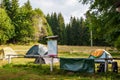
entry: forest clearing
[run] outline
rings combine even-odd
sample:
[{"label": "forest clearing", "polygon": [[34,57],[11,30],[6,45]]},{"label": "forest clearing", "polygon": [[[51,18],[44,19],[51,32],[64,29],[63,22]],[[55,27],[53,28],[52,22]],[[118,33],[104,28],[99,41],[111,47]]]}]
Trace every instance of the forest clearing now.
[{"label": "forest clearing", "polygon": [[[60,1],[54,0],[0,0],[0,80],[119,80],[120,78],[120,22],[119,24],[120,18],[120,0],[104,0],[106,1],[100,0],[58,0]],[[49,49],[43,54],[39,54],[35,57],[36,56],[30,57],[25,55],[30,51],[32,55],[36,52],[40,52],[40,47],[42,47],[37,44],[43,44]],[[47,58],[42,56],[44,55],[50,58],[48,64],[40,64],[43,59],[43,61]],[[97,63],[97,59],[101,59],[102,62]],[[12,50],[12,55],[8,54]],[[53,62],[55,58],[57,62]],[[40,63],[34,64],[38,61]],[[29,50],[32,48],[35,50]],[[8,52],[5,50],[9,49]]]}]

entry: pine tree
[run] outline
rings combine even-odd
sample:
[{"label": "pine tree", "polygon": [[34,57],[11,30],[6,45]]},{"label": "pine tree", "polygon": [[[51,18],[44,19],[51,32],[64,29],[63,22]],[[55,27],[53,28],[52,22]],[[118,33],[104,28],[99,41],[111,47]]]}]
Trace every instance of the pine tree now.
[{"label": "pine tree", "polygon": [[77,18],[77,20],[75,17],[71,17],[70,23],[68,25],[67,23],[66,30],[66,36],[67,34],[66,39],[66,44],[69,45],[88,45],[89,43],[89,35],[88,28],[87,27],[83,25],[83,19],[81,18],[82,19]]},{"label": "pine tree", "polygon": [[11,2],[10,0],[3,0],[2,5],[2,6],[6,11],[6,12],[10,17],[11,13],[11,5],[12,7]]},{"label": "pine tree", "polygon": [[64,19],[61,13],[59,13],[58,16],[58,32],[59,40],[60,44],[64,44],[65,32],[65,26]]},{"label": "pine tree", "polygon": [[15,21],[15,18],[17,15],[19,7],[18,0],[12,0],[11,5],[11,14],[9,15],[10,17],[14,24]]},{"label": "pine tree", "polygon": [[67,45],[72,45],[72,41],[71,34],[71,28],[70,23],[66,25],[66,29],[65,30],[66,34],[65,41]]},{"label": "pine tree", "polygon": [[20,9],[18,5],[17,6],[18,0],[12,0],[12,6],[13,4],[12,8],[13,6],[12,11],[13,12],[14,10],[15,13],[11,16],[13,16],[12,19],[14,20],[12,20],[15,26],[15,31],[16,35],[13,39],[14,42],[19,42],[23,43],[30,42],[32,40],[34,32],[34,29],[32,25],[32,15],[31,17],[32,13],[32,10],[29,10],[27,6],[30,6],[30,4],[26,6],[27,3],[25,3]]},{"label": "pine tree", "polygon": [[32,7],[29,0],[24,4],[25,8],[27,8],[27,10],[32,10]]},{"label": "pine tree", "polygon": [[64,44],[65,42],[64,43],[65,39],[64,41],[65,35],[65,26],[64,19],[61,13],[58,14],[54,13],[50,14],[52,15],[48,14],[46,17],[46,18],[51,28],[54,35],[58,35],[58,37],[59,35],[58,44]]}]

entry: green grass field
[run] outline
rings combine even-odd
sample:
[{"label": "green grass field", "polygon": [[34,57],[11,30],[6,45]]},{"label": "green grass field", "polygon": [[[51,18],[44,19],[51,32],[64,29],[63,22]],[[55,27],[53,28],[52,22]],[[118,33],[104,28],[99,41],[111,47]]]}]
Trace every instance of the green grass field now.
[{"label": "green grass field", "polygon": [[[90,73],[86,73],[68,72],[60,69],[59,67],[59,63],[55,63],[53,68],[53,72],[50,71],[50,65],[48,64],[35,64],[33,63],[35,59],[28,58],[30,59],[22,58],[14,58],[13,57],[11,65],[10,63],[9,65],[7,60],[0,60],[0,80],[119,80],[120,78],[120,68],[118,73],[113,73],[111,70],[111,65],[109,65],[109,71],[106,73],[100,73],[96,72],[91,74]],[[84,58],[88,58],[88,57],[93,50],[100,48],[108,50],[111,50],[111,48],[107,47],[91,47],[93,48],[86,46],[58,46],[58,56],[61,57],[67,57]],[[25,54],[27,51],[31,46],[32,45],[2,45],[0,48],[1,50],[4,47],[10,47],[17,51],[18,54]],[[113,54],[113,57],[120,57],[119,53],[110,53]],[[118,62],[118,66],[120,67],[120,61],[116,61]]]}]

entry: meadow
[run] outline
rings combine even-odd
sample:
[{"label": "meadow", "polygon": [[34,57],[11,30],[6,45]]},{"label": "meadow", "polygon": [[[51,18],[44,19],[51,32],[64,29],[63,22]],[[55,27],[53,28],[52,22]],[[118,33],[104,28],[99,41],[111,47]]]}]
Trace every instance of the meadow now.
[{"label": "meadow", "polygon": [[[111,65],[109,65],[109,69],[108,72],[104,73],[98,73],[96,70],[95,73],[85,73],[71,72],[65,71],[60,69],[59,64],[60,63],[55,63],[53,68],[53,72],[50,71],[50,65],[48,64],[34,64],[34,58],[12,58],[12,62],[9,65],[7,60],[0,60],[0,80],[119,80],[120,78],[120,70],[118,67],[119,72],[117,73],[113,73],[111,70]],[[64,45],[64,46],[59,45],[58,48],[58,57],[66,57],[83,58],[88,58],[88,57],[93,50],[97,49],[101,49],[101,48],[106,50],[111,53],[113,57],[118,57],[120,58],[119,52],[114,51],[115,49],[108,47],[101,47],[93,46],[95,47],[83,46],[68,46]],[[14,50],[15,50],[17,54],[23,54],[25,55],[26,53],[32,45],[15,45],[9,44],[11,45],[1,45],[0,48],[1,50],[4,47],[10,47]],[[118,64],[119,68],[120,66],[120,61],[117,60]]]}]

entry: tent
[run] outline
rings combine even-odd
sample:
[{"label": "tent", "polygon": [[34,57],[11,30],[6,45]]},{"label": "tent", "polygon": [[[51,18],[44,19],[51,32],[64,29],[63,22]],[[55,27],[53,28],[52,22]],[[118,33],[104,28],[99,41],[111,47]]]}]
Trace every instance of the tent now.
[{"label": "tent", "polygon": [[[34,57],[32,58],[36,58],[34,63],[39,64],[37,63],[41,64],[45,64],[45,62],[44,58],[40,57],[41,56],[47,55],[48,54],[48,50],[47,47],[44,46],[44,45],[38,44],[40,45],[35,45],[30,48],[26,54],[27,55],[34,55],[32,56],[37,55],[41,55],[38,57]],[[26,56],[24,57],[28,58],[30,57]]]},{"label": "tent", "polygon": [[[103,49],[96,49],[95,51],[90,54],[89,58],[91,59],[95,59],[95,62],[100,63],[99,67],[98,65],[98,70],[96,71],[100,72],[104,72],[105,68],[105,62],[104,64],[105,60],[101,60],[98,58],[112,58],[111,54],[105,50]],[[108,63],[112,64],[112,71],[117,73],[118,71],[118,65],[116,61],[112,60],[108,60],[107,59]],[[97,57],[98,59],[99,60],[96,59]]]},{"label": "tent", "polygon": [[[13,49],[9,47],[6,47],[0,50],[0,59],[7,59],[9,57],[6,55],[16,55],[16,53]],[[11,56],[11,58],[15,57],[17,56]]]},{"label": "tent", "polygon": [[[89,57],[91,59],[104,58],[112,58],[111,54],[105,50],[103,49],[97,49],[91,53]],[[105,60],[95,60],[95,62],[105,62]],[[108,60],[108,62],[112,62],[112,60]]]},{"label": "tent", "polygon": [[44,45],[38,44],[40,45],[35,45],[30,48],[26,54],[27,55],[38,55],[43,56],[47,54],[48,52],[47,46],[46,48]]}]

